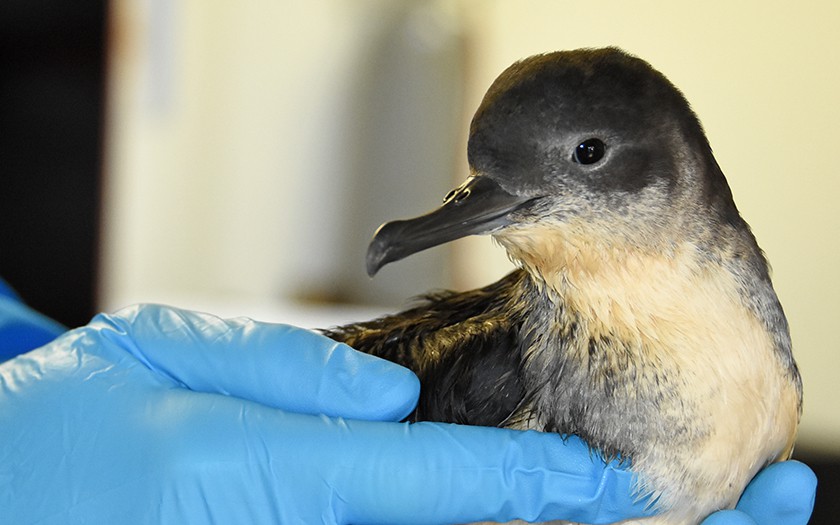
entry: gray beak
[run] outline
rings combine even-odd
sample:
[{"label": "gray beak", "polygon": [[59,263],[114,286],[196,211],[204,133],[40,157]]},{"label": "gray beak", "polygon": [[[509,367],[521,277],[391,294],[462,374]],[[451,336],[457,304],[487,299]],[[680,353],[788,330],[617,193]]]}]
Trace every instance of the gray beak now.
[{"label": "gray beak", "polygon": [[488,233],[498,228],[509,224],[508,215],[532,199],[510,194],[494,181],[486,176],[474,176],[467,179],[461,186],[449,192],[441,207],[427,214],[411,219],[388,222],[378,228],[368,248],[366,261],[368,275],[373,276],[386,264],[400,260],[414,253],[469,235]]}]

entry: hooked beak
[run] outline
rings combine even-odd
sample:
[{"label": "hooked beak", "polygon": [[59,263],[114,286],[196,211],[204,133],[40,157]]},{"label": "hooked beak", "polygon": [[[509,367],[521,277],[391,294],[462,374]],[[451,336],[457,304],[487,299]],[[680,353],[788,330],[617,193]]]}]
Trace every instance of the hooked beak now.
[{"label": "hooked beak", "polygon": [[533,198],[514,195],[507,192],[493,180],[485,176],[474,176],[469,178],[459,187],[449,192],[440,208],[419,217],[411,219],[388,222],[380,226],[369,245],[366,258],[368,275],[373,276],[385,265],[426,249],[469,235],[486,233],[511,223],[508,216]]}]

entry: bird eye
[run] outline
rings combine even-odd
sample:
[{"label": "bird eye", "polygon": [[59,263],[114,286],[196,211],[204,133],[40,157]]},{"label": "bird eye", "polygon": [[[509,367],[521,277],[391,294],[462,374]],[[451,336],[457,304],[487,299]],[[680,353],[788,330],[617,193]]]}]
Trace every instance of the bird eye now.
[{"label": "bird eye", "polygon": [[605,155],[605,144],[599,139],[595,138],[591,138],[584,141],[577,146],[574,151],[573,156],[574,161],[578,163],[587,165],[592,164],[600,160]]}]

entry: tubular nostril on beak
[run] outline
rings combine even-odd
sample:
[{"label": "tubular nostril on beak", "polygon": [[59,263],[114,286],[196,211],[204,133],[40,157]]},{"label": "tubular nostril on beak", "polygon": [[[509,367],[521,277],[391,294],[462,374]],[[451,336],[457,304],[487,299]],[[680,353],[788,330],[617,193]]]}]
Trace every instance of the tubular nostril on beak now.
[{"label": "tubular nostril on beak", "polygon": [[459,187],[452,190],[447,193],[443,200],[444,205],[452,201],[454,204],[458,204],[471,195],[471,190],[468,188]]},{"label": "tubular nostril on beak", "polygon": [[471,189],[467,188],[456,193],[453,198],[454,203],[458,204],[459,203],[465,199],[471,194]]}]

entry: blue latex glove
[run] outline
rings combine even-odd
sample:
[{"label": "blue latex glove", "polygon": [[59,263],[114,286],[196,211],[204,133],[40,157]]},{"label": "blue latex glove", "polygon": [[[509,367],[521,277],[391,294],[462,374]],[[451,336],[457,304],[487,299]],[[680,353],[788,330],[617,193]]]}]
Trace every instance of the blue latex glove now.
[{"label": "blue latex glove", "polygon": [[396,423],[412,409],[418,394],[418,380],[407,370],[302,329],[243,320],[230,320],[158,306],[142,306],[96,317],[88,326],[69,332],[52,343],[0,365],[0,507],[4,523],[28,523],[445,523],[522,518],[532,521],[564,518],[593,524],[644,515],[644,504],[632,498],[633,477],[613,464],[605,465],[574,437],[566,442],[551,434],[429,423]]},{"label": "blue latex glove", "polygon": [[735,510],[718,512],[703,521],[702,525],[803,525],[807,524],[813,511],[817,480],[812,470],[798,461],[787,461],[771,465],[758,474],[747,487]]},{"label": "blue latex glove", "polygon": [[4,279],[0,278],[0,297],[4,297],[20,301],[20,297],[15,291]]},{"label": "blue latex glove", "polygon": [[48,343],[66,331],[65,327],[45,316],[33,310],[22,303],[19,297],[7,283],[0,278],[0,363],[17,355]]}]

